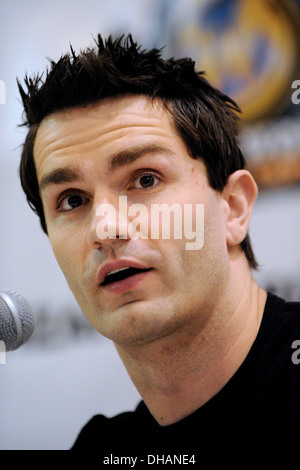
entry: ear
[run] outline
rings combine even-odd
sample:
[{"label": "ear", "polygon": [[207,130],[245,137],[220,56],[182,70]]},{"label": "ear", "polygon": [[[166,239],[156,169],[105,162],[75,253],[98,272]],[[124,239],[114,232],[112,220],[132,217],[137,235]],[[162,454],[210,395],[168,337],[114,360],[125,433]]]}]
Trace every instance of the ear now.
[{"label": "ear", "polygon": [[246,236],[251,217],[252,211],[258,192],[257,186],[251,174],[246,170],[238,170],[229,176],[228,182],[222,193],[222,196],[226,204],[227,214],[226,222],[227,240],[227,245],[232,246],[239,245]]}]

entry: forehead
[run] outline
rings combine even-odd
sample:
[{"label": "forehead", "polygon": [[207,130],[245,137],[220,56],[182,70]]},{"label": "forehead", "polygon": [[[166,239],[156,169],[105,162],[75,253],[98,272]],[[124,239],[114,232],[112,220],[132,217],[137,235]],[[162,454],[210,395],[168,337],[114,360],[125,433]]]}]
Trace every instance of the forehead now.
[{"label": "forehead", "polygon": [[173,156],[190,164],[191,159],[186,146],[176,129],[171,115],[160,99],[156,100],[143,96],[124,96],[126,97],[108,98],[92,105],[57,112],[44,119],[37,132],[33,151],[37,176],[39,183],[49,174],[59,168],[67,168],[81,173],[85,171],[91,172],[91,168],[97,164],[97,172],[108,176],[113,160],[124,153],[128,162],[128,152],[141,156],[154,150],[156,154],[162,152]]},{"label": "forehead", "polygon": [[128,96],[120,98],[108,98],[91,105],[57,112],[45,118],[38,129],[34,146],[34,155],[44,156],[43,154],[55,153],[58,149],[62,151],[67,150],[71,146],[80,144],[83,150],[85,145],[98,140],[100,144],[116,143],[115,136],[119,140],[126,135],[152,134],[159,137],[176,132],[171,116],[160,100],[155,100],[142,96]]}]

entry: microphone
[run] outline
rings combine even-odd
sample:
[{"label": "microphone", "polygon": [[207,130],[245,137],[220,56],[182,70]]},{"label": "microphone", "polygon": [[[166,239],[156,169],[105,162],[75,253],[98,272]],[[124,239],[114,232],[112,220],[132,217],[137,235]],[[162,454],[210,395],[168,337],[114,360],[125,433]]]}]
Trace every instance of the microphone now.
[{"label": "microphone", "polygon": [[0,339],[4,342],[6,351],[11,351],[16,349],[28,340],[32,334],[35,328],[36,320],[28,301],[19,294],[10,290],[3,290],[0,294]]}]

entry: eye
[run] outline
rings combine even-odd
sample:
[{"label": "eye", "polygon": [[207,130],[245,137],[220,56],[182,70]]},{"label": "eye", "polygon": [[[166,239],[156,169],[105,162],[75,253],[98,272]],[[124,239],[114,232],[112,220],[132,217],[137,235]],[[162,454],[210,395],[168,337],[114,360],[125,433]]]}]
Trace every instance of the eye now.
[{"label": "eye", "polygon": [[57,210],[63,212],[67,212],[75,209],[80,206],[85,204],[88,202],[88,198],[85,197],[79,194],[68,194],[59,200],[57,207]]},{"label": "eye", "polygon": [[133,179],[131,188],[138,189],[146,189],[157,185],[160,180],[161,179],[157,176],[151,173],[144,173]]}]

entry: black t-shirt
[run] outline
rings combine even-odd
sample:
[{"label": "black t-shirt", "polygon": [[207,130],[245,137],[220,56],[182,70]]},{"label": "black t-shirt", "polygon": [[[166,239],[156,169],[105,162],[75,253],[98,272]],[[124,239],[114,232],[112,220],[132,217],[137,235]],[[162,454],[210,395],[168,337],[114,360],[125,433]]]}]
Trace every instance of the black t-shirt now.
[{"label": "black t-shirt", "polygon": [[[275,461],[281,458],[300,463],[300,457],[296,460],[297,453],[300,449],[300,362],[300,309],[300,303],[285,301],[269,292],[260,329],[251,349],[243,363],[234,375],[219,392],[198,410],[177,423],[162,427],[154,419],[142,401],[133,412],[126,412],[111,418],[100,415],[93,417],[81,431],[71,450],[83,451],[86,456],[94,456],[99,464],[125,464],[134,467],[138,464],[149,464],[173,465],[179,463],[199,466],[201,462],[231,462],[242,458],[240,468],[246,468],[245,463],[260,461]],[[138,458],[135,463],[124,458]],[[201,468],[209,468],[207,464]]]}]

